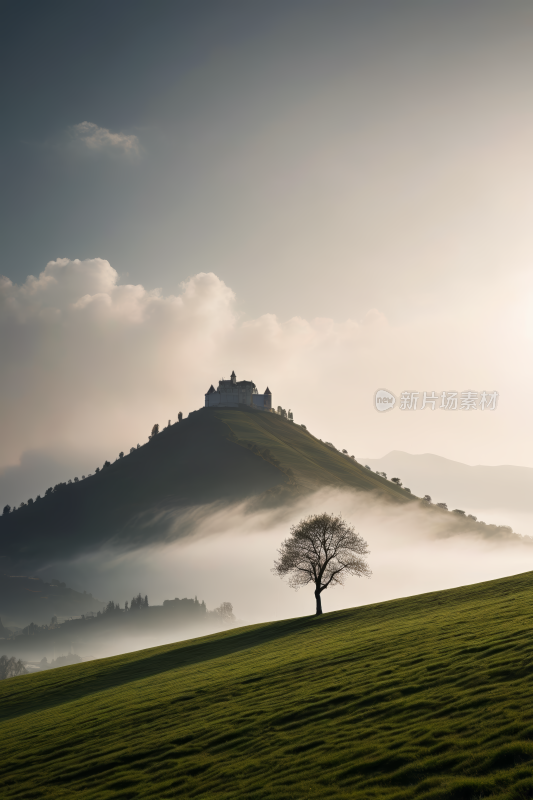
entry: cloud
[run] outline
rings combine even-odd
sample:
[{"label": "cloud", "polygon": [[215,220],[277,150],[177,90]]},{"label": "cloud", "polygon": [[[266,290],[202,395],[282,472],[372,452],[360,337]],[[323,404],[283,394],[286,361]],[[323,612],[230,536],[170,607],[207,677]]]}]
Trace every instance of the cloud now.
[{"label": "cloud", "polygon": [[121,133],[114,133],[107,129],[90,122],[85,121],[73,126],[69,129],[72,139],[91,151],[102,152],[121,152],[125,154],[136,155],[139,153],[140,147],[138,136]]},{"label": "cloud", "polygon": [[[201,272],[184,281],[176,295],[121,282],[110,262],[100,258],[83,260],[62,258],[49,262],[39,276],[29,276],[21,286],[0,277],[0,369],[2,388],[0,469],[19,464],[24,454],[39,451],[39,465],[44,464],[44,453],[70,452],[64,467],[86,453],[85,472],[146,439],[155,421],[161,424],[202,406],[205,391],[234,368],[239,378],[253,379],[261,392],[269,385],[275,404],[289,409],[318,436],[354,454],[380,455],[393,449],[436,453],[460,460],[493,463],[497,449],[527,447],[528,438],[519,433],[531,419],[521,400],[528,392],[528,374],[512,344],[517,332],[508,309],[478,307],[451,320],[437,314],[402,326],[393,325],[379,310],[371,310],[360,320],[307,319],[297,316],[283,321],[271,313],[250,320],[237,313],[237,297],[215,272]],[[373,409],[373,393],[381,385],[396,393],[406,389],[498,389],[501,393],[499,410],[493,413],[399,412],[381,415]],[[30,487],[25,479],[23,496],[0,497],[9,505],[28,499]],[[498,324],[484,326],[484,315],[499,313]],[[30,494],[41,493],[50,484],[45,478]],[[512,464],[512,454],[500,458]],[[8,483],[13,488],[13,472]]]}]

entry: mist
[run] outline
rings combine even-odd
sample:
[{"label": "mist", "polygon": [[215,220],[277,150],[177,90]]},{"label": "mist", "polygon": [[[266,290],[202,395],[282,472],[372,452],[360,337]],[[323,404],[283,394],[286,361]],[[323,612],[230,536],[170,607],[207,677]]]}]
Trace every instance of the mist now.
[{"label": "mist", "polygon": [[[139,591],[148,594],[151,606],[176,597],[197,597],[213,609],[225,601],[232,602],[239,625],[314,614],[314,599],[311,585],[296,592],[270,572],[281,542],[288,536],[291,526],[307,515],[324,511],[341,514],[368,542],[370,553],[368,560],[373,574],[370,579],[347,578],[345,586],[327,590],[322,597],[325,612],[495,579],[533,569],[533,539],[512,534],[473,535],[457,526],[456,515],[429,513],[417,505],[381,504],[364,493],[322,490],[300,501],[292,507],[251,513],[242,505],[194,512],[194,524],[188,519],[189,535],[166,544],[127,552],[111,548],[73,561],[52,563],[38,573],[43,578],[57,577],[77,589],[90,591],[101,600],[123,603]],[[130,649],[139,649],[132,641]]]}]

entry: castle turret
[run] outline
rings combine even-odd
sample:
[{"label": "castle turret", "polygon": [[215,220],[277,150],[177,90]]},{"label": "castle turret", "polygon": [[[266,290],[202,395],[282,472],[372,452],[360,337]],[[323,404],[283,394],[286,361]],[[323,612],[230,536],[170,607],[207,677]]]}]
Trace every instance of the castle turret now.
[{"label": "castle turret", "polygon": [[230,378],[232,383],[235,384],[236,384],[236,375],[234,371],[232,371]]}]

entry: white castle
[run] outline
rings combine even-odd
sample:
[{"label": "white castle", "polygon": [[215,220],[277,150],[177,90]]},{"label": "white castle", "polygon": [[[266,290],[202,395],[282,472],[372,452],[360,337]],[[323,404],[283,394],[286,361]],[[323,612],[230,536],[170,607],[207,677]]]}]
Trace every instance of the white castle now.
[{"label": "white castle", "polygon": [[205,407],[238,407],[239,404],[244,404],[265,411],[272,411],[272,396],[268,386],[263,394],[259,394],[256,385],[251,381],[237,381],[234,370],[228,380],[223,379],[219,381],[218,388],[216,391],[212,384],[205,396]]}]

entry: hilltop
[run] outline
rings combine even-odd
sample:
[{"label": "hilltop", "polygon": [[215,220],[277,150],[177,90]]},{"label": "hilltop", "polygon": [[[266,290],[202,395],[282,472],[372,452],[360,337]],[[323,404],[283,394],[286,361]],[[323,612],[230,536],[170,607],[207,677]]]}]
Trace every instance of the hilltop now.
[{"label": "hilltop", "polygon": [[285,800],[305,798],[415,800],[474,800],[478,798],[525,800],[533,795],[533,700],[530,665],[533,654],[530,627],[533,580],[532,572],[494,581],[326,614],[247,627],[180,643],[3,681],[0,685],[0,733],[4,747],[0,773],[0,785],[4,798],[149,798],[200,797],[212,800]]},{"label": "hilltop", "polygon": [[111,540],[123,546],[137,546],[161,539],[188,533],[187,523],[183,517],[176,530],[176,513],[195,506],[246,501],[257,507],[287,503],[307,492],[326,486],[373,491],[388,499],[407,503],[411,498],[407,492],[363,467],[354,460],[318,439],[302,427],[276,414],[255,410],[243,405],[238,409],[203,409],[189,414],[188,418],[166,428],[143,445],[84,479],[56,485],[34,501],[0,517],[0,566],[7,570],[14,564],[36,566],[56,557],[67,558],[96,549]]}]

